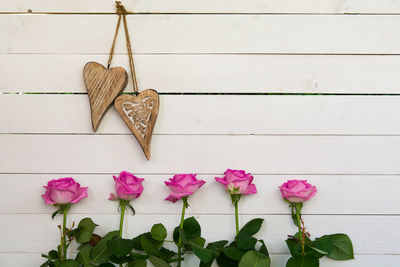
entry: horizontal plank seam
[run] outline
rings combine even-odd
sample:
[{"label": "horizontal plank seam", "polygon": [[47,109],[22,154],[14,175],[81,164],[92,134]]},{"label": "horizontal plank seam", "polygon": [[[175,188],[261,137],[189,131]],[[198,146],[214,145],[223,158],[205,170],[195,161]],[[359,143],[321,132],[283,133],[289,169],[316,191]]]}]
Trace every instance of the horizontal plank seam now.
[{"label": "horizontal plank seam", "polygon": [[[212,55],[218,55],[223,56],[227,55],[242,56],[400,56],[400,53],[307,53],[289,52],[285,53],[281,52],[228,52],[224,53],[218,52],[200,52],[196,53],[178,52],[164,52],[142,53],[133,53],[133,55],[172,55],[170,56],[181,55],[189,56],[191,55],[195,56]],[[98,52],[93,53],[83,52],[0,52],[0,55],[109,55],[109,52],[100,53]],[[128,55],[125,53],[115,52],[114,55]]]},{"label": "horizontal plank seam", "polygon": [[[153,16],[165,15],[188,16],[200,16],[204,15],[211,16],[237,16],[235,15],[241,16],[245,15],[278,16],[284,15],[293,16],[396,16],[400,15],[400,12],[389,12],[385,13],[379,12],[347,12],[349,11],[341,12],[224,12],[218,11],[220,12],[129,12],[125,15],[130,16],[140,15]],[[6,11],[0,12],[0,15],[87,15],[91,16],[96,15],[112,15],[116,16],[118,13],[108,12],[59,12],[55,11],[53,12],[33,11],[33,9],[27,8],[25,12],[23,11]]]},{"label": "horizontal plank seam", "polygon": [[[400,137],[400,133],[398,134],[328,134],[330,133],[324,134],[286,134],[274,133],[270,134],[256,133],[245,133],[229,134],[207,133],[195,133],[191,134],[173,133],[156,133],[152,136],[245,136],[276,136],[289,137],[293,136],[314,137],[376,137]],[[0,136],[3,135],[45,135],[58,136],[132,136],[128,133],[91,133],[79,132],[75,133],[63,132],[4,132],[0,132]]]},{"label": "horizontal plank seam", "polygon": [[[208,95],[219,96],[227,95],[248,96],[301,96],[400,96],[400,93],[292,93],[268,92],[264,93],[256,92],[248,92],[244,93],[238,92],[233,93],[225,92],[160,92],[159,95],[174,95],[178,96],[195,95],[210,96]],[[25,92],[11,91],[1,92],[0,88],[0,95],[62,95],[87,95],[87,92]],[[124,92],[121,94],[128,95],[134,95],[134,92]]]}]

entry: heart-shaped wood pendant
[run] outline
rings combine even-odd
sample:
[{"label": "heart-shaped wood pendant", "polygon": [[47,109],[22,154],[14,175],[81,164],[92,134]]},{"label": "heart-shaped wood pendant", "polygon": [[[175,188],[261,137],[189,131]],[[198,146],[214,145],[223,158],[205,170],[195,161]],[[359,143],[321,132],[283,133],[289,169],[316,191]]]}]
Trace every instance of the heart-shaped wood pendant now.
[{"label": "heart-shaped wood pendant", "polygon": [[83,72],[83,76],[90,102],[92,123],[93,131],[96,132],[99,124],[108,108],[110,107],[114,100],[122,90],[126,87],[128,80],[127,74],[124,68],[120,67],[115,67],[107,69],[101,64],[94,62],[90,62],[85,65]]},{"label": "heart-shaped wood pendant", "polygon": [[119,114],[139,142],[147,159],[150,160],[150,144],[153,131],[159,109],[159,97],[157,91],[148,88],[136,96],[130,95],[121,95],[115,100],[114,105]]}]

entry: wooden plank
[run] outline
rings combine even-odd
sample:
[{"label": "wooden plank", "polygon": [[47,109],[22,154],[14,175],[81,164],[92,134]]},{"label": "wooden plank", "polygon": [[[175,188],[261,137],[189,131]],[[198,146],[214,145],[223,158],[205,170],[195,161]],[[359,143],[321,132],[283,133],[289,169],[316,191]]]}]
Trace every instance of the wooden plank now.
[{"label": "wooden plank", "polygon": [[[304,0],[300,2],[295,0],[272,0],[268,1],[260,0],[239,0],[235,1],[221,0],[208,0],[200,1],[174,0],[167,1],[157,0],[140,0],[136,1],[128,1],[122,2],[128,10],[140,13],[400,13],[400,6],[398,2],[391,0],[382,0],[378,1],[372,0],[328,0],[322,1]],[[78,13],[112,13],[115,9],[113,1],[101,0],[89,0],[81,1],[77,0],[63,1],[58,1],[44,0],[40,1],[30,0],[9,0],[2,4],[0,8],[0,12],[26,12],[30,9],[34,12]]]},{"label": "wooden plank", "polygon": [[[371,56],[331,55],[327,56],[311,55],[141,55],[134,55],[136,70],[140,89],[154,88],[163,93],[167,92],[234,93],[383,93],[400,93],[400,76],[396,73],[400,66],[400,56]],[[108,55],[95,55],[80,54],[57,55],[51,54],[0,54],[0,81],[0,92],[86,92],[82,77],[83,66],[90,61],[97,61],[106,65]],[[113,66],[121,66],[129,70],[127,55],[115,55],[113,61]],[[132,92],[131,80],[125,91]]]},{"label": "wooden plank", "polygon": [[[384,265],[386,267],[398,267],[398,262],[400,262],[400,255],[356,255],[355,260],[347,261],[335,261],[327,259],[321,259],[321,266],[328,267],[352,267],[356,266],[371,267],[375,267],[380,265]],[[44,261],[40,257],[39,253],[0,253],[0,263],[2,266],[19,267],[19,266],[36,267],[41,265]],[[285,255],[277,254],[270,255],[271,259],[271,267],[280,267],[285,266],[286,262],[290,255],[284,254]],[[189,254],[185,256],[185,260],[182,265],[182,266],[186,267],[191,266],[198,266],[199,262],[194,255]],[[28,266],[27,263],[31,264]],[[213,265],[215,267],[218,265]]]},{"label": "wooden plank", "polygon": [[245,169],[256,174],[389,174],[400,174],[400,167],[398,163],[398,152],[400,148],[400,136],[241,136],[219,135],[154,135],[152,142],[152,161],[148,163],[143,155],[137,142],[133,136],[129,135],[18,135],[2,134],[0,138],[0,172],[5,173],[114,173],[124,169],[131,169],[138,173],[171,173],[182,172],[219,173],[228,168],[236,168]]},{"label": "wooden plank", "polygon": [[[303,210],[303,214],[345,214],[374,215],[378,214],[395,215],[400,215],[400,202],[397,191],[392,189],[400,180],[400,176],[359,176],[337,175],[333,176],[315,175],[299,176],[269,175],[255,175],[254,183],[256,184],[258,191],[257,195],[242,198],[239,210],[241,214],[288,214],[289,212],[286,202],[281,199],[278,187],[289,178],[294,179],[306,179],[318,187],[318,193],[312,201],[307,202]],[[110,214],[117,214],[116,202],[106,200],[110,193],[114,191],[114,183],[111,174],[95,175],[45,174],[0,174],[0,187],[5,189],[2,193],[4,199],[13,199],[13,202],[0,202],[0,213],[4,214],[23,213],[34,214],[39,213],[52,214],[53,208],[45,205],[40,195],[45,192],[41,185],[46,185],[49,180],[61,177],[73,176],[81,185],[89,187],[89,197],[73,207],[70,212],[76,214],[91,214],[95,213]],[[154,175],[142,174],[138,177],[145,178],[143,195],[133,203],[137,214],[180,214],[181,210],[180,205],[171,205],[169,201],[163,201],[170,192],[163,182],[168,179],[171,175]],[[214,177],[222,175],[223,169],[219,174],[198,175],[199,178],[204,179],[207,183],[200,191],[190,198],[190,208],[187,214],[233,214],[233,209],[229,197],[220,185],[215,182]],[[14,198],[22,192],[24,192],[24,198]],[[265,205],[257,205],[257,203],[268,203]],[[372,193],[375,198],[370,198]]]},{"label": "wooden plank", "polygon": [[[400,39],[393,34],[400,26],[400,17],[395,15],[348,16],[344,15],[333,16],[327,15],[314,16],[284,15],[190,15],[134,15],[127,18],[135,53],[312,53],[335,54],[400,54]],[[65,15],[61,16],[27,15],[1,15],[0,20],[0,29],[4,38],[0,46],[0,53],[109,53],[110,46],[116,23],[116,16],[104,15]],[[116,48],[116,52],[126,52],[124,38],[121,33]]]},{"label": "wooden plank", "polygon": [[[352,238],[355,254],[400,254],[400,248],[392,245],[400,238],[399,231],[392,231],[392,226],[400,224],[400,216],[327,216],[305,215],[304,217],[307,227],[313,238],[330,233],[346,233]],[[47,251],[56,247],[59,240],[59,230],[56,225],[61,223],[61,215],[52,220],[49,214],[9,214],[0,216],[0,218],[4,225],[13,225],[13,227],[0,227],[0,251],[4,253],[17,251],[30,252],[40,252]],[[266,240],[270,253],[288,254],[288,250],[284,241],[288,234],[295,233],[296,229],[289,215],[270,215],[268,216],[257,216],[266,220],[266,223],[259,232],[258,237]],[[202,226],[202,235],[211,242],[223,239],[234,239],[234,215],[197,215],[196,217]],[[159,222],[163,223],[171,235],[171,230],[179,224],[179,215],[171,215],[149,214],[149,215],[126,216],[124,236],[133,237],[142,232],[149,231],[152,225]],[[119,220],[119,215],[99,214],[90,215],[99,226],[95,233],[103,234],[118,228]],[[243,215],[239,219],[241,225],[256,216]],[[70,215],[69,224],[73,221],[77,222],[85,215]],[[26,227],[26,222],[30,222],[30,227]],[[73,246],[71,252],[74,250],[75,246]]]},{"label": "wooden plank", "polygon": [[[309,96],[241,95],[162,95],[159,116],[155,129],[155,134],[349,134],[356,134],[363,135],[378,134],[389,135],[400,134],[400,120],[399,116],[400,108],[398,97],[384,96]],[[2,94],[0,98],[0,114],[13,114],[8,116],[0,116],[0,133],[78,133],[83,134],[94,133],[91,127],[89,101],[87,95],[52,95]],[[101,134],[129,134],[130,132],[113,107],[106,114],[97,132]],[[263,123],[253,123],[258,121]]]}]

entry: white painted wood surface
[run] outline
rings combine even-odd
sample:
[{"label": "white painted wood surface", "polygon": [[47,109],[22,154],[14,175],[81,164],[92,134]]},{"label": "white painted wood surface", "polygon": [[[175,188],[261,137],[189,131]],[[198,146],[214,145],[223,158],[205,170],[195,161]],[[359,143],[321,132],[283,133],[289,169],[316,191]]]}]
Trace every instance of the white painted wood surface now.
[{"label": "white painted wood surface", "polygon": [[[127,16],[129,28],[132,32],[131,39],[135,53],[260,53],[308,53],[331,54],[400,54],[400,40],[395,34],[400,26],[400,16],[394,15],[367,15],[359,16],[337,15],[224,15],[137,15]],[[0,43],[0,53],[109,53],[111,43],[117,21],[116,16],[108,15],[61,15],[11,14],[0,16],[0,28],[3,42]],[[125,42],[121,33],[115,48],[116,53],[126,52]]]},{"label": "white painted wood surface", "polygon": [[[274,95],[162,95],[159,117],[155,129],[155,134],[226,134],[233,135],[242,134],[309,135],[395,135],[400,134],[400,107],[399,103],[400,97],[384,96],[310,96],[294,95],[290,96]],[[75,95],[7,94],[0,97],[0,113],[5,114],[13,109],[13,116],[0,116],[0,133],[26,133],[93,134],[90,118],[90,109],[87,95]],[[131,134],[128,129],[113,107],[106,114],[96,134]]]},{"label": "white painted wood surface", "polygon": [[249,170],[258,174],[400,174],[400,165],[397,158],[400,148],[400,136],[301,136],[207,135],[154,135],[152,141],[152,159],[149,163],[141,152],[140,147],[133,136],[129,135],[23,135],[3,134],[0,140],[1,151],[0,152],[0,173],[115,173],[125,169],[131,169],[138,173],[174,173],[178,172],[221,173],[227,168],[231,167]]},{"label": "white painted wood surface", "polygon": [[[237,0],[233,1],[225,0],[206,0],[202,1],[188,0],[139,0],[135,1],[128,1],[124,4],[129,11],[140,13],[312,13],[396,13],[400,12],[400,5],[398,1],[394,0],[326,0],[322,1],[306,0]],[[108,0],[87,0],[83,1],[77,0],[62,1],[46,0],[37,1],[33,0],[4,0],[0,9],[1,12],[28,12],[29,8],[32,12],[61,13],[112,13],[114,8],[114,1]]]},{"label": "white painted wood surface", "polygon": [[[116,21],[112,0],[60,1],[7,0],[0,3],[0,218],[0,267],[40,266],[40,253],[57,246],[59,217],[54,222],[50,218],[53,208],[44,205],[40,196],[44,192],[42,187],[49,179],[71,176],[89,187],[89,198],[71,209],[71,221],[91,215],[100,225],[100,233],[117,228],[118,216],[115,204],[106,199],[113,190],[112,176],[125,169],[146,178],[144,195],[134,203],[138,215],[127,218],[126,237],[147,230],[157,220],[172,228],[178,223],[180,207],[163,200],[168,191],[162,181],[179,172],[196,172],[208,182],[192,199],[188,214],[197,216],[203,225],[204,235],[212,240],[233,237],[233,212],[229,198],[212,178],[221,175],[226,168],[242,168],[254,173],[259,194],[243,198],[240,207],[241,223],[253,217],[266,218],[266,224],[260,233],[272,253],[273,267],[283,266],[289,256],[283,239],[296,230],[290,221],[286,204],[281,200],[277,187],[288,178],[304,178],[317,185],[319,192],[304,208],[306,223],[313,236],[344,231],[353,239],[356,256],[355,261],[337,262],[325,260],[320,263],[322,267],[349,267],[400,266],[399,233],[400,198],[396,189],[400,184],[399,152],[400,148],[400,77],[397,73],[400,68],[399,0],[328,0],[324,1],[270,0],[208,0],[204,1],[174,0],[140,0],[123,3],[131,10],[141,14],[128,16],[140,89],[154,88],[161,92],[161,108],[152,145],[152,162],[146,161],[138,145],[114,110],[110,108],[96,135],[91,132],[88,102],[81,72],[85,63],[91,59],[105,64]],[[120,33],[113,64],[128,68],[125,44]],[[197,265],[195,257],[189,257],[188,267]],[[132,92],[129,84],[125,92]],[[29,10],[36,14],[23,14]]]},{"label": "white painted wood surface", "polygon": [[[396,74],[400,66],[400,56],[352,55],[225,55],[178,55],[174,54],[160,55],[148,54],[134,56],[139,86],[144,89],[154,88],[163,93],[292,93],[347,93],[361,94],[365,93],[384,94],[391,94],[400,93],[400,76]],[[109,55],[96,54],[0,54],[0,92],[71,92],[86,93],[86,89],[82,80],[76,78],[82,75],[83,66],[90,61],[96,61],[105,65]],[[113,61],[113,66],[121,66],[129,70],[127,55],[115,55]],[[133,92],[130,80],[125,92]]]}]

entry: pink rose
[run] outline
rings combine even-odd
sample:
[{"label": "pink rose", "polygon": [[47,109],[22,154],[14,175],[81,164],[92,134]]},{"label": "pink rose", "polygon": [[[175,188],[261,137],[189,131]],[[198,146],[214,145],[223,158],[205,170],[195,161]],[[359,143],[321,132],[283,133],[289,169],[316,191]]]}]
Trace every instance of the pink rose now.
[{"label": "pink rose", "polygon": [[243,170],[235,170],[227,169],[225,173],[224,172],[225,176],[222,178],[215,177],[215,180],[220,183],[224,185],[225,190],[231,194],[253,194],[257,193],[256,185],[252,183],[252,182],[254,178],[250,173],[247,173]]},{"label": "pink rose", "polygon": [[42,196],[46,204],[67,204],[71,203],[73,204],[78,203],[82,199],[87,197],[87,187],[80,187],[80,184],[74,181],[74,178],[61,178],[56,180],[52,180],[48,182],[47,186],[43,187],[47,190]]},{"label": "pink rose", "polygon": [[205,181],[196,179],[196,174],[177,174],[173,176],[175,177],[168,179],[170,180],[165,182],[165,184],[170,188],[172,192],[165,200],[175,202],[183,197],[185,197],[194,194],[204,183],[205,185]]},{"label": "pink rose", "polygon": [[136,177],[135,175],[126,171],[122,171],[119,175],[119,177],[113,176],[115,182],[115,186],[116,196],[112,193],[110,195],[109,200],[116,200],[120,199],[125,200],[132,200],[137,198],[141,195],[143,191],[143,187],[142,183],[144,179]]},{"label": "pink rose", "polygon": [[311,185],[312,184],[307,183],[307,180],[290,180],[285,183],[284,183],[279,187],[281,191],[282,198],[283,198],[290,202],[295,203],[303,202],[307,200],[310,200],[317,192],[317,191],[316,187]]}]

